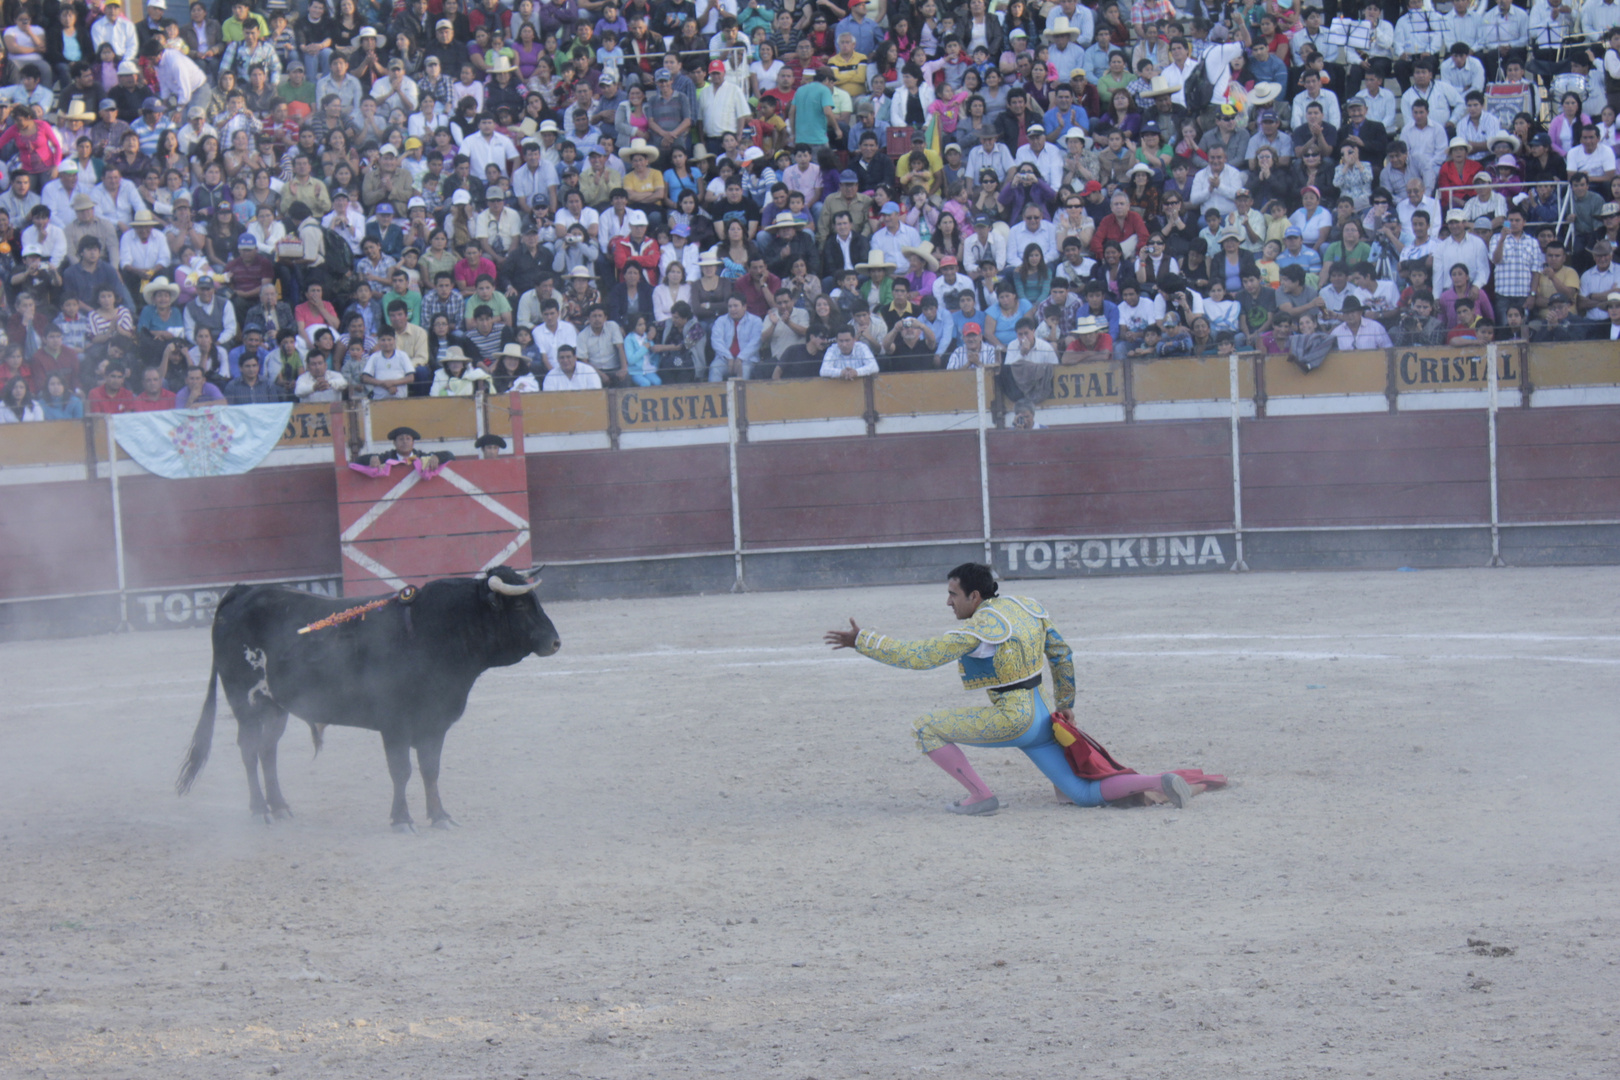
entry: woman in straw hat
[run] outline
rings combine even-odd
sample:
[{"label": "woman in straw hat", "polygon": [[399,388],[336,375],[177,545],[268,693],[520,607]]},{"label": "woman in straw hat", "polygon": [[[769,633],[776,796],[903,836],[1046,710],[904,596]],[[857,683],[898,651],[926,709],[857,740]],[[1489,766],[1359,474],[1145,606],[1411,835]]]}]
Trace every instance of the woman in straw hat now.
[{"label": "woman in straw hat", "polygon": [[[437,367],[429,393],[430,397],[471,397],[481,385],[486,389],[492,381],[488,372],[473,364],[464,351],[458,346],[450,346],[440,351]],[[521,360],[521,347],[511,344],[502,349],[503,354],[507,349],[516,349]]]},{"label": "woman in straw hat", "polygon": [[933,253],[934,248],[931,243],[924,241],[918,245],[903,247],[902,254],[907,258],[909,265],[909,272],[904,275],[911,288],[913,295],[919,297],[931,292],[939,265],[938,260]]}]

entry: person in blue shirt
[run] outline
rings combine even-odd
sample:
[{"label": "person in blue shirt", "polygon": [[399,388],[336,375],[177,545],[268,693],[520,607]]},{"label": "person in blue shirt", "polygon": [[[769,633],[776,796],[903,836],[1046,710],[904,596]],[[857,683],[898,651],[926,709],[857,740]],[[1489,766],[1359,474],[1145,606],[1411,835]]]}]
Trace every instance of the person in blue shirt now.
[{"label": "person in blue shirt", "polygon": [[982,320],[987,341],[993,341],[1005,350],[1016,338],[1016,324],[1033,306],[1030,301],[1019,297],[1018,291],[1010,279],[1004,279],[996,286],[997,303],[988,310]]},{"label": "person in blue shirt", "polygon": [[1054,106],[1043,115],[1043,126],[1051,138],[1059,139],[1073,127],[1089,133],[1091,121],[1087,111],[1074,101],[1072,89],[1068,84],[1059,84],[1053,94]]},{"label": "person in blue shirt", "polygon": [[1319,253],[1303,244],[1303,232],[1299,227],[1290,225],[1285,231],[1284,248],[1276,260],[1279,267],[1284,268],[1293,265],[1300,265],[1307,274],[1316,274],[1321,270],[1322,259]]},{"label": "person in blue shirt", "polygon": [[856,0],[850,6],[850,15],[837,23],[832,38],[834,42],[845,33],[851,33],[855,40],[855,52],[870,57],[884,38],[884,31],[878,24],[867,17],[868,9],[867,0]]},{"label": "person in blue shirt", "polygon": [[242,405],[275,403],[281,401],[281,394],[274,382],[261,378],[260,361],[251,355],[241,360],[241,374],[225,387],[225,398],[230,405]]}]

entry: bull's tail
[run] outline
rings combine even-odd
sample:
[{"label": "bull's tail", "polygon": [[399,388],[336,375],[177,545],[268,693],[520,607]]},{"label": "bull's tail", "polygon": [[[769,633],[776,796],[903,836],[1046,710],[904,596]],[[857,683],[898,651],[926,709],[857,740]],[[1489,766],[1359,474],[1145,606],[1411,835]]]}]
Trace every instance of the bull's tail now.
[{"label": "bull's tail", "polygon": [[208,760],[214,729],[217,705],[218,671],[211,669],[207,693],[203,707],[175,786],[178,795],[185,795]]},{"label": "bull's tail", "polygon": [[309,722],[313,746],[313,756],[318,756],[322,749],[324,744],[323,737],[326,724],[322,723]]}]

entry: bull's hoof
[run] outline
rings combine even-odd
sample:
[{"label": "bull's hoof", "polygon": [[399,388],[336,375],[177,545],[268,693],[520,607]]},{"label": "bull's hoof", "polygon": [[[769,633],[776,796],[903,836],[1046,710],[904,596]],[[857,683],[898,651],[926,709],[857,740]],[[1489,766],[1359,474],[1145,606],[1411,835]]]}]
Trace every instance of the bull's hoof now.
[{"label": "bull's hoof", "polygon": [[276,808],[272,811],[273,817],[277,820],[286,820],[291,819],[295,816],[289,807],[284,805]]},{"label": "bull's hoof", "polygon": [[453,827],[459,828],[459,824],[451,817],[447,814],[433,820],[431,827],[437,830],[448,830]]},{"label": "bull's hoof", "polygon": [[415,834],[417,831],[412,821],[405,821],[403,822],[397,822],[393,823],[392,828],[395,833],[406,833]]}]

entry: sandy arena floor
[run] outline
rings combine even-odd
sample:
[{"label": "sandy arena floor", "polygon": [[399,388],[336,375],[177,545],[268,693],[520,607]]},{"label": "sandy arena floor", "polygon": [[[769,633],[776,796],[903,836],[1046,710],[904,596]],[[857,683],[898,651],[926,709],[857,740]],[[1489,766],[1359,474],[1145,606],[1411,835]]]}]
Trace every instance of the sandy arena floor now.
[{"label": "sandy arena floor", "polygon": [[1619,568],[1222,576],[1032,584],[1077,648],[1082,724],[1131,766],[1199,766],[1237,781],[1182,811],[1066,808],[1017,751],[971,752],[1010,808],[986,820],[941,812],[960,791],[910,744],[912,714],[965,699],[952,670],[909,674],[818,647],[819,633],[851,616],[894,633],[924,634],[948,624],[942,586],[552,605],[564,651],[486,676],[446,745],[445,799],[463,829],[404,837],[388,831],[389,784],[375,734],[335,728],[315,761],[301,723],[282,742],[282,781],[298,818],[270,828],[251,817],[228,711],[194,794],[176,799],[169,786],[202,701],[209,646],[205,631],[0,646],[8,687],[0,732],[0,1077],[108,1077],[820,1077],[1613,1077],[1620,1074],[1615,703],[1620,686]]}]

